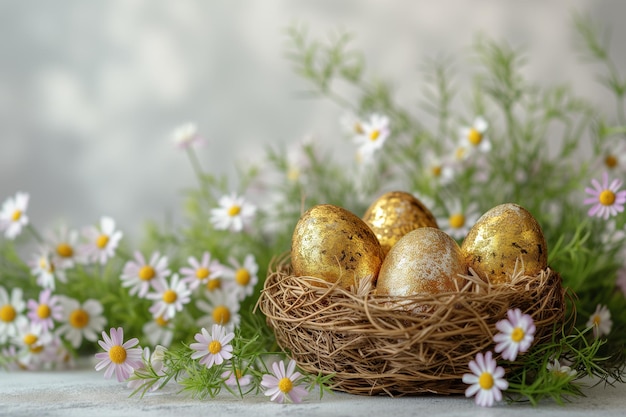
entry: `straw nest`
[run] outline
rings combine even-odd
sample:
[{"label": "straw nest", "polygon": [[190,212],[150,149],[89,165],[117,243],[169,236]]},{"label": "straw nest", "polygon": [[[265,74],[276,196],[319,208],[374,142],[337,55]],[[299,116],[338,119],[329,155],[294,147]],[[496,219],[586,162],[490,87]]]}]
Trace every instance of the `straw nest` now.
[{"label": "straw nest", "polygon": [[551,339],[555,324],[563,323],[565,306],[564,293],[559,274],[547,268],[536,276],[527,276],[520,272],[513,273],[511,284],[490,285],[474,275],[465,276],[467,283],[459,291],[428,296],[393,297],[379,296],[367,285],[349,291],[315,277],[293,276],[288,257],[282,257],[271,265],[258,305],[274,332],[279,345],[292,356],[303,370],[313,374],[333,375],[331,388],[353,394],[401,396],[431,393],[440,394],[461,394],[467,387],[461,380],[463,374],[469,372],[468,363],[478,353],[494,349],[495,323],[507,317],[507,309],[516,308],[532,316],[536,326],[534,345]]}]

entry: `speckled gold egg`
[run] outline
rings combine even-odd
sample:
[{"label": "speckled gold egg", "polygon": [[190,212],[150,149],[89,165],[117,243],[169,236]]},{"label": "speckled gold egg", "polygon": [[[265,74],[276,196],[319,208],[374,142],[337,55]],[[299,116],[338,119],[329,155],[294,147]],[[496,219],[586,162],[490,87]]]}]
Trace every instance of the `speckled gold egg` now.
[{"label": "speckled gold egg", "polygon": [[385,256],[401,237],[413,230],[422,227],[428,227],[439,228],[435,218],[426,206],[418,199],[409,193],[398,191],[392,191],[384,194],[377,199],[366,211],[363,217],[365,222],[372,230],[379,240],[382,249]]},{"label": "speckled gold egg", "polygon": [[393,246],[384,260],[380,270],[376,291],[378,295],[404,296],[421,294],[425,295],[456,291],[455,281],[459,282],[459,289],[463,286],[464,280],[457,274],[466,274],[467,270],[459,246],[456,241],[440,229],[428,227],[422,227],[409,232],[405,235]]},{"label": "speckled gold egg", "polygon": [[296,226],[292,237],[291,260],[293,271],[296,276],[315,276],[330,282],[338,282],[344,288],[359,284],[363,278],[370,279],[373,283],[377,278],[383,257],[380,245],[376,237],[369,227],[356,215],[345,209],[334,205],[322,204],[313,207],[303,214]]},{"label": "speckled gold egg", "polygon": [[495,207],[484,213],[470,230],[462,243],[461,248],[465,261],[482,279],[488,278],[493,284],[509,282],[518,257],[523,262],[524,274],[532,276],[547,268],[547,245],[541,227],[533,216],[524,208],[516,204],[506,203]]}]

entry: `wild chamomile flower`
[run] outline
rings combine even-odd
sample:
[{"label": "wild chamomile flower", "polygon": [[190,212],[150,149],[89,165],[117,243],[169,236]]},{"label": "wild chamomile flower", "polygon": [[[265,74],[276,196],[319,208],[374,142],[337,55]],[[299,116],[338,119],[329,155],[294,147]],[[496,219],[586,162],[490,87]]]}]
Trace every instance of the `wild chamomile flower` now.
[{"label": "wild chamomile flower", "polygon": [[621,139],[618,141],[606,141],[600,154],[601,161],[599,162],[603,169],[611,172],[615,174],[622,174],[626,172],[626,146]]},{"label": "wild chamomile flower", "polygon": [[267,374],[262,377],[261,385],[264,389],[264,394],[270,397],[270,400],[281,404],[288,400],[299,404],[308,393],[306,388],[299,384],[299,380],[302,376],[299,372],[295,371],[296,363],[292,358],[289,362],[286,370],[284,361],[273,362],[272,366],[273,374]]},{"label": "wild chamomile flower", "polygon": [[363,122],[359,117],[353,113],[348,113],[343,115],[340,119],[340,124],[344,132],[351,137],[358,135],[364,135]]},{"label": "wild chamomile flower", "polygon": [[188,122],[179,126],[173,131],[172,135],[172,139],[176,146],[182,149],[186,149],[195,144],[199,144],[204,141],[199,134],[196,124]]},{"label": "wild chamomile flower", "polygon": [[45,289],[39,293],[38,301],[33,299],[28,300],[27,305],[29,310],[27,316],[33,324],[39,324],[45,332],[54,328],[54,320],[59,321],[62,319],[63,313],[63,308],[59,301],[59,297],[52,295],[51,289]]},{"label": "wild chamomile flower", "polygon": [[229,260],[231,267],[225,269],[224,275],[234,282],[235,291],[239,300],[242,300],[253,293],[254,288],[258,281],[258,265],[256,262],[255,258],[252,254],[248,254],[245,258],[243,264],[232,258]]},{"label": "wild chamomile flower", "polygon": [[174,335],[174,327],[172,321],[163,318],[163,316],[159,316],[145,323],[142,329],[144,333],[151,345],[162,345],[166,347],[170,346]]},{"label": "wild chamomile flower", "polygon": [[91,226],[84,229],[83,234],[88,243],[82,247],[88,261],[93,262],[98,262],[104,265],[108,259],[114,256],[117,247],[123,235],[122,231],[116,230],[115,221],[109,217],[102,217],[100,221],[99,227]]},{"label": "wild chamomile flower", "polygon": [[149,310],[154,317],[161,317],[168,320],[173,318],[177,312],[182,311],[184,305],[190,301],[191,292],[187,285],[179,280],[179,274],[173,274],[169,284],[165,281],[155,281],[155,286],[156,292],[147,294],[146,298],[156,301]]},{"label": "wild chamomile flower", "polygon": [[123,340],[123,328],[119,327],[116,329],[110,328],[110,337],[103,330],[102,335],[103,340],[98,340],[98,344],[107,352],[100,352],[95,354],[96,359],[101,360],[95,365],[95,370],[99,371],[106,368],[104,376],[108,380],[115,372],[118,382],[122,382],[128,379],[135,369],[139,368],[143,365],[142,360],[142,348],[136,347],[139,343],[137,338],[133,338],[125,342]]},{"label": "wild chamomile flower", "polygon": [[236,296],[233,292],[226,292],[222,290],[217,290],[213,291],[205,291],[205,296],[207,301],[201,299],[196,302],[197,308],[207,314],[201,316],[196,322],[198,326],[208,328],[214,324],[218,324],[232,330],[239,324],[240,318],[238,313],[239,309],[239,302]]},{"label": "wild chamomile flower", "polygon": [[28,223],[28,218],[26,214],[29,200],[29,194],[21,192],[18,192],[14,197],[10,197],[4,202],[0,211],[0,231],[4,231],[5,237],[9,239],[13,239],[17,237]]},{"label": "wild chamomile flower", "polygon": [[37,254],[31,263],[31,273],[37,277],[37,283],[40,287],[55,290],[56,286],[56,279],[64,283],[68,282],[67,281],[65,272],[62,268],[58,268],[54,261],[52,256],[47,248],[43,248],[39,254]]},{"label": "wild chamomile flower", "polygon": [[209,281],[219,279],[223,272],[224,268],[218,260],[214,259],[212,261],[210,252],[204,252],[200,261],[194,257],[189,257],[188,260],[189,267],[182,267],[179,271],[182,277],[181,281],[187,284],[191,290],[194,290],[201,285],[206,285]]},{"label": "wild chamomile flower", "polygon": [[76,263],[80,263],[84,261],[80,258],[80,252],[78,249],[78,240],[79,236],[78,231],[68,229],[64,224],[54,231],[47,231],[44,233],[46,244],[51,250],[51,258],[52,262],[57,268],[65,270],[65,269],[72,268]]},{"label": "wild chamomile flower", "polygon": [[445,202],[446,210],[446,216],[444,217],[437,218],[437,223],[441,225],[441,229],[456,239],[463,239],[474,224],[478,219],[480,215],[478,211],[478,205],[475,203],[470,203],[465,209],[459,199],[453,199]]},{"label": "wild chamomile flower", "polygon": [[[165,376],[166,369],[163,362],[163,354],[164,346],[156,346],[155,350],[152,354],[149,347],[144,347],[143,349],[141,366],[132,370],[131,376],[135,375],[135,371],[147,369],[148,362],[156,375],[160,377]],[[133,390],[140,389],[148,380],[141,378],[135,378],[128,379],[127,387]],[[161,383],[156,382],[150,386],[149,391],[153,392],[161,388]]]},{"label": "wild chamomile flower", "polygon": [[503,377],[505,372],[503,368],[497,365],[492,356],[492,352],[488,351],[485,355],[478,353],[475,360],[470,361],[469,367],[472,372],[464,374],[462,378],[463,382],[470,385],[465,392],[466,397],[470,397],[476,395],[475,401],[478,406],[488,407],[492,406],[494,402],[502,399],[502,391],[508,389],[508,383]]},{"label": "wild chamomile flower", "polygon": [[256,213],[256,206],[246,201],[245,197],[234,194],[222,196],[219,200],[219,207],[211,210],[211,216],[210,220],[215,229],[220,230],[228,230],[234,232],[240,232],[249,226]]},{"label": "wild chamomile flower", "polygon": [[26,304],[23,300],[23,293],[21,288],[12,288],[10,297],[5,287],[0,286],[0,345],[4,343],[10,338],[15,337],[17,334],[18,327],[26,324],[28,320],[23,314]]},{"label": "wild chamomile flower", "polygon": [[386,141],[390,134],[389,118],[386,116],[378,114],[371,114],[369,121],[361,123],[362,132],[354,137],[354,141],[358,148],[358,153],[363,162],[371,161],[375,153],[381,149]]},{"label": "wild chamomile flower", "polygon": [[621,290],[623,294],[625,298],[626,296],[626,266],[624,266],[619,269],[617,273],[616,286],[621,289]]},{"label": "wild chamomile flower", "polygon": [[582,202],[586,205],[593,204],[587,214],[591,217],[596,216],[601,217],[607,220],[610,216],[614,216],[624,211],[624,205],[626,202],[626,190],[619,190],[622,185],[622,181],[618,179],[614,179],[609,183],[608,173],[604,171],[602,183],[592,178],[593,188],[586,187],[585,192],[591,196],[587,198]]},{"label": "wild chamomile flower", "polygon": [[471,126],[467,126],[460,128],[459,133],[461,146],[465,146],[467,150],[471,153],[476,150],[483,152],[489,152],[491,149],[491,143],[489,139],[485,134],[488,128],[488,123],[481,115],[474,120]]},{"label": "wild chamomile flower", "polygon": [[557,358],[552,361],[554,362],[548,362],[546,366],[549,371],[554,375],[558,377],[563,377],[569,379],[573,378],[577,375],[577,371],[573,369],[572,370],[570,366],[562,365]]},{"label": "wild chamomile flower", "polygon": [[432,178],[438,183],[443,185],[448,184],[454,179],[454,170],[449,162],[438,156],[432,152],[428,152],[426,156],[426,175]]},{"label": "wild chamomile flower", "polygon": [[236,369],[232,369],[225,371],[220,375],[224,380],[224,384],[230,387],[246,387],[252,383],[252,376],[244,373],[245,372],[238,368]]},{"label": "wild chamomile flower", "polygon": [[518,352],[526,352],[534,339],[534,334],[536,329],[532,317],[527,314],[523,314],[520,309],[511,309],[507,311],[508,319],[499,320],[496,324],[496,328],[501,332],[494,336],[494,340],[497,344],[494,350],[498,353],[502,352],[503,359],[512,361],[516,359]]},{"label": "wild chamomile flower", "polygon": [[607,306],[598,304],[595,311],[591,316],[586,324],[587,327],[591,327],[595,338],[598,338],[604,335],[608,335],[612,328],[613,323],[611,319],[611,314]]},{"label": "wild chamomile flower", "polygon": [[128,261],[125,265],[121,277],[123,287],[130,287],[129,294],[132,295],[138,294],[138,296],[144,298],[148,293],[151,287],[156,289],[156,283],[159,282],[163,283],[170,272],[168,268],[168,260],[166,256],[161,256],[159,252],[153,252],[148,263],[141,252],[136,251],[134,255],[134,261]]},{"label": "wild chamomile flower", "polygon": [[45,347],[52,339],[52,335],[43,329],[40,323],[25,323],[18,328],[18,332],[14,339],[14,343],[18,348],[18,355],[22,364],[28,367],[36,368],[43,362],[41,356],[39,356],[43,351]]},{"label": "wild chamomile flower", "polygon": [[211,329],[211,334],[205,328],[201,328],[201,332],[196,334],[193,338],[199,343],[194,343],[190,344],[190,348],[195,351],[190,358],[195,359],[201,358],[199,363],[205,365],[208,369],[215,365],[220,365],[226,360],[232,358],[233,347],[230,343],[234,336],[234,332],[227,332],[226,328],[220,325],[214,324]]},{"label": "wild chamomile flower", "polygon": [[78,348],[82,344],[83,337],[88,340],[94,342],[98,339],[98,332],[102,331],[107,321],[102,315],[103,311],[102,305],[99,301],[92,299],[88,299],[82,304],[77,300],[66,297],[61,297],[60,301],[63,308],[63,315],[61,319],[62,324],[57,329],[57,334],[69,341],[74,348]]}]

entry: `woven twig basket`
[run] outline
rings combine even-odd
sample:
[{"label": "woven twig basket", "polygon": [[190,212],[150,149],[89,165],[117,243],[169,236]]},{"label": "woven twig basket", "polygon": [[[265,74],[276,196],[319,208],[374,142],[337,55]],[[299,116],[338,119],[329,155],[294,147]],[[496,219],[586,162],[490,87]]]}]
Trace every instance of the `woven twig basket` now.
[{"label": "woven twig basket", "polygon": [[[548,269],[535,276],[515,274],[510,284],[490,285],[474,275],[466,276],[467,284],[457,292],[426,296],[397,297],[377,296],[367,287],[349,291],[315,277],[298,277],[292,275],[288,257],[276,260],[270,268],[258,305],[267,318],[267,323],[274,331],[278,344],[293,357],[302,369],[313,374],[332,375],[331,389],[362,395],[387,395],[392,396],[426,394],[461,394],[467,387],[461,380],[463,373],[469,372],[468,363],[477,353],[493,350],[496,321],[506,318],[508,309],[517,308],[533,317],[536,328],[534,344],[551,339],[556,324],[563,323],[565,306],[564,293],[558,273]],[[416,313],[408,310],[424,310]]]}]

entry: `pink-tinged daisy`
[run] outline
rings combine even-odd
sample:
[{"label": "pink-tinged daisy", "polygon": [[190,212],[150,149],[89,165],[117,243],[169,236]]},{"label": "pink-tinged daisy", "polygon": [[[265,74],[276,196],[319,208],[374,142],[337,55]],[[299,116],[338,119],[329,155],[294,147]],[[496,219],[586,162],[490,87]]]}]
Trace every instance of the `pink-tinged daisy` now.
[{"label": "pink-tinged daisy", "polygon": [[28,223],[28,218],[26,214],[29,200],[29,194],[21,192],[18,192],[14,197],[10,197],[4,202],[0,211],[0,231],[4,231],[5,238],[12,239],[17,237]]},{"label": "pink-tinged daisy", "polygon": [[256,262],[255,258],[252,254],[247,254],[242,263],[233,258],[228,259],[231,267],[225,269],[224,275],[235,284],[234,287],[238,299],[242,300],[253,293],[254,288],[258,282],[258,265]]},{"label": "pink-tinged daisy", "polygon": [[384,145],[391,132],[389,118],[386,116],[379,114],[371,114],[369,121],[361,123],[362,133],[358,134],[354,137],[354,142],[358,147],[358,155],[360,160],[366,163],[372,160],[375,153],[381,149]]},{"label": "pink-tinged daisy", "polygon": [[301,374],[295,370],[296,366],[296,362],[292,359],[289,363],[286,370],[284,361],[280,361],[272,363],[273,374],[269,374],[263,375],[261,383],[265,390],[264,394],[270,397],[270,400],[281,404],[289,400],[295,403],[300,403],[308,393],[307,389],[300,385],[298,385]]},{"label": "pink-tinged daisy", "polygon": [[[147,364],[149,363],[152,369],[157,376],[158,377],[164,377],[166,368],[164,367],[162,350],[165,349],[161,346],[156,346],[155,351],[151,354],[149,347],[144,347],[142,357],[141,367],[133,369],[131,376],[135,375],[135,371],[147,369]],[[141,378],[130,378],[127,383],[127,387],[133,390],[140,389],[148,380]],[[161,388],[161,383],[154,383],[150,386],[149,391],[153,392]]]},{"label": "pink-tinged daisy", "polygon": [[211,215],[210,220],[214,228],[220,230],[228,230],[232,232],[240,232],[248,227],[256,213],[256,207],[247,201],[243,196],[239,196],[234,194],[222,196],[219,200],[219,207],[211,210]]},{"label": "pink-tinged daisy", "polygon": [[459,199],[453,199],[446,203],[446,215],[441,217],[437,218],[437,222],[440,226],[442,230],[449,234],[452,237],[456,239],[464,239],[470,228],[473,226],[480,216],[478,209],[478,205],[475,203],[470,203],[465,209]]},{"label": "pink-tinged daisy", "polygon": [[37,277],[36,283],[43,288],[48,288],[55,291],[56,285],[56,279],[66,284],[67,280],[65,272],[62,268],[58,268],[54,261],[52,256],[47,248],[43,248],[39,254],[37,254],[31,263],[31,273]]},{"label": "pink-tinged daisy", "polygon": [[59,301],[59,297],[52,295],[51,289],[46,289],[41,291],[37,300],[31,299],[27,302],[28,311],[27,316],[32,323],[41,325],[42,329],[45,331],[53,330],[54,326],[54,321],[61,321],[63,314],[63,308]]},{"label": "pink-tinged daisy", "polygon": [[479,116],[474,121],[472,126],[461,127],[459,131],[460,139],[460,145],[470,152],[477,150],[481,152],[489,152],[491,149],[491,143],[489,139],[485,134],[488,128],[488,123],[483,117]]},{"label": "pink-tinged daisy", "polygon": [[201,299],[196,302],[197,309],[207,313],[198,319],[196,323],[200,327],[209,327],[215,324],[221,325],[231,330],[235,328],[239,323],[240,317],[238,313],[240,305],[235,293],[231,292],[226,292],[222,290],[217,290],[213,291],[205,291],[205,296],[207,301]]},{"label": "pink-tinged daisy", "polygon": [[591,316],[586,324],[587,328],[591,327],[593,331],[594,337],[598,338],[604,335],[608,335],[612,328],[613,323],[611,319],[611,314],[607,306],[598,304],[595,311]]},{"label": "pink-tinged daisy", "polygon": [[531,316],[523,313],[518,309],[511,309],[507,311],[508,319],[499,320],[496,324],[496,328],[501,332],[494,336],[494,340],[497,344],[494,350],[498,353],[502,352],[503,359],[512,361],[516,359],[518,352],[526,352],[534,339],[534,335],[536,328]]},{"label": "pink-tinged daisy", "polygon": [[190,348],[195,351],[190,358],[195,359],[201,358],[199,363],[205,365],[208,369],[215,365],[220,365],[225,361],[232,358],[232,352],[233,348],[230,343],[234,336],[234,332],[228,332],[226,328],[216,324],[212,326],[211,335],[205,328],[201,328],[201,332],[196,334],[193,338],[199,343],[194,343],[190,344]]},{"label": "pink-tinged daisy", "polygon": [[549,371],[554,375],[560,378],[565,378],[570,379],[574,378],[577,374],[576,370],[571,369],[571,367],[566,365],[562,365],[557,359],[554,359],[553,362],[549,362],[546,366]]},{"label": "pink-tinged daisy", "polygon": [[173,131],[172,135],[172,139],[175,144],[178,148],[185,149],[190,147],[195,144],[200,144],[204,142],[204,140],[199,134],[196,124],[189,122],[179,126]]},{"label": "pink-tinged daisy", "polygon": [[625,298],[626,296],[626,267],[623,266],[618,270],[617,275],[616,284],[618,288],[620,288]]},{"label": "pink-tinged daisy", "polygon": [[508,383],[503,377],[505,372],[503,368],[497,365],[492,356],[492,352],[488,351],[485,355],[478,353],[475,360],[470,361],[469,367],[472,372],[464,374],[462,378],[463,382],[470,385],[465,392],[466,397],[470,397],[476,395],[475,401],[478,406],[488,407],[492,406],[494,402],[502,399],[502,391],[508,389]]},{"label": "pink-tinged daisy", "polygon": [[582,201],[585,205],[592,204],[594,205],[589,209],[588,214],[591,217],[595,216],[604,218],[606,221],[610,216],[614,216],[624,211],[624,205],[626,202],[626,190],[620,190],[622,185],[622,181],[618,179],[613,179],[609,185],[609,180],[607,172],[603,172],[602,184],[595,179],[592,179],[593,188],[585,187],[585,192],[591,196]]},{"label": "pink-tinged daisy", "polygon": [[164,283],[166,278],[171,272],[168,268],[168,260],[166,256],[161,256],[159,252],[153,252],[148,263],[141,252],[136,251],[134,255],[134,261],[128,261],[125,265],[121,277],[123,287],[130,287],[129,294],[138,296],[143,298],[147,295],[150,288],[157,289],[157,282]]},{"label": "pink-tinged daisy", "polygon": [[204,252],[200,261],[194,257],[189,257],[188,260],[189,267],[182,267],[179,271],[182,277],[181,281],[187,284],[191,290],[195,290],[201,285],[205,285],[212,280],[218,280],[222,275],[224,268],[218,260],[212,259],[209,252]]},{"label": "pink-tinged daisy", "polygon": [[79,235],[77,230],[70,230],[64,224],[54,231],[47,231],[45,234],[46,245],[51,248],[51,259],[53,264],[60,269],[66,269],[71,268],[77,263],[81,263],[85,261],[80,256],[80,252],[78,249],[78,241]]},{"label": "pink-tinged daisy", "polygon": [[102,217],[100,221],[99,227],[91,226],[84,229],[83,234],[88,243],[82,247],[83,252],[86,256],[88,261],[96,263],[105,264],[107,260],[115,255],[115,251],[123,235],[122,231],[116,230],[115,221],[109,217]]},{"label": "pink-tinged daisy", "polygon": [[166,347],[170,347],[174,333],[174,327],[172,321],[165,319],[160,315],[152,320],[145,323],[142,329],[144,333],[151,345],[163,345]]},{"label": "pink-tinged daisy", "polygon": [[107,367],[104,375],[105,379],[109,379],[115,372],[118,382],[122,382],[128,379],[135,369],[139,368],[143,365],[142,360],[142,348],[136,347],[139,343],[137,338],[133,338],[125,342],[123,340],[123,328],[120,327],[116,329],[110,328],[110,337],[103,330],[102,335],[103,340],[98,340],[98,344],[107,352],[100,352],[95,354],[96,359],[101,361],[94,367],[97,372]]},{"label": "pink-tinged daisy", "polygon": [[23,293],[21,288],[13,288],[10,295],[4,287],[0,286],[0,345],[6,342],[10,338],[17,336],[18,327],[28,323],[28,319],[23,314],[26,304],[23,300]]},{"label": "pink-tinged daisy", "polygon": [[149,310],[154,317],[161,317],[167,320],[171,319],[175,316],[177,312],[182,311],[184,305],[190,301],[191,291],[185,283],[179,281],[179,274],[173,274],[169,284],[165,281],[158,281],[154,283],[156,292],[147,294],[146,299],[156,300]]},{"label": "pink-tinged daisy", "polygon": [[0,356],[4,361],[3,365],[6,370],[11,372],[20,370],[20,365],[19,363],[17,349],[15,345],[9,345],[0,349]]},{"label": "pink-tinged daisy", "polygon": [[63,308],[63,315],[61,319],[62,324],[56,330],[57,334],[69,341],[74,348],[78,348],[81,345],[83,338],[88,340],[94,342],[98,339],[98,332],[102,331],[107,321],[103,314],[103,307],[99,301],[92,299],[88,299],[82,304],[77,300],[61,296],[60,301]]},{"label": "pink-tinged daisy", "polygon": [[245,372],[238,368],[236,369],[232,369],[222,372],[221,376],[224,380],[224,384],[230,387],[246,387],[252,383],[252,376],[244,373]]}]

